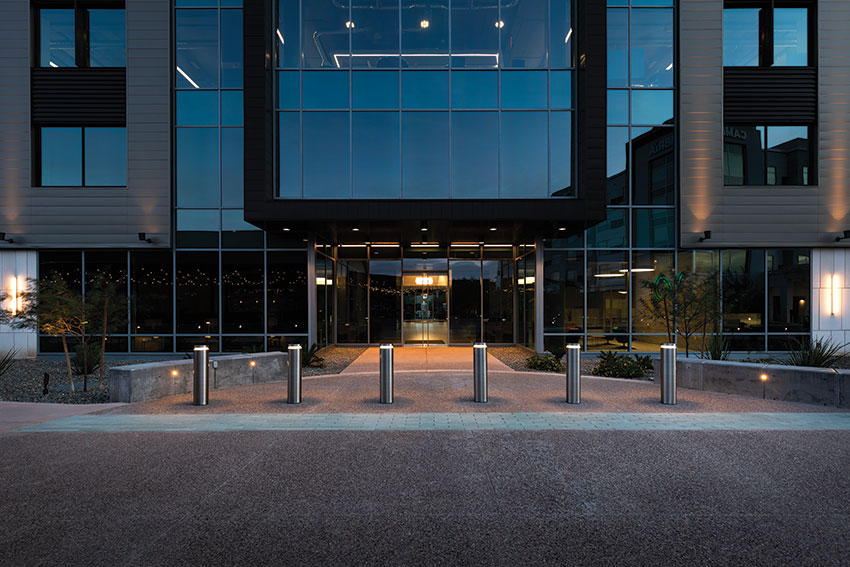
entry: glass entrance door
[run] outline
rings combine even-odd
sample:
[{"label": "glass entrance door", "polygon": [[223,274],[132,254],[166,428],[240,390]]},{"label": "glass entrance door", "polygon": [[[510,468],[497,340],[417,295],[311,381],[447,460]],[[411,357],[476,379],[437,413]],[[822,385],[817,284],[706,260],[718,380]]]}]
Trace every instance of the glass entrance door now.
[{"label": "glass entrance door", "polygon": [[419,345],[423,346],[448,345],[448,274],[428,273],[420,274],[404,274],[403,279],[403,342],[407,345]]}]

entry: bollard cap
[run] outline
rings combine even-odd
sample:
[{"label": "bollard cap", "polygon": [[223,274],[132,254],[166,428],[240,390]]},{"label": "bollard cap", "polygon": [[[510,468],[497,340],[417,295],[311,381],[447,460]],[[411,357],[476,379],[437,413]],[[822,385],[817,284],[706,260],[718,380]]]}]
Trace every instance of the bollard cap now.
[{"label": "bollard cap", "polygon": [[301,350],[302,348],[303,347],[299,344],[294,344],[296,345],[288,345],[288,349],[296,349]]},{"label": "bollard cap", "polygon": [[394,348],[392,344],[383,344],[378,348],[383,349],[392,349]]},{"label": "bollard cap", "polygon": [[206,345],[196,345],[194,348],[195,351],[205,351],[209,350],[209,347]]},{"label": "bollard cap", "polygon": [[486,343],[478,343],[474,344],[473,348],[487,348],[487,347]]},{"label": "bollard cap", "polygon": [[581,345],[578,343],[567,343],[565,345],[567,349],[581,349]]},{"label": "bollard cap", "polygon": [[661,345],[662,350],[663,349],[676,349],[676,344],[670,343],[665,343]]}]

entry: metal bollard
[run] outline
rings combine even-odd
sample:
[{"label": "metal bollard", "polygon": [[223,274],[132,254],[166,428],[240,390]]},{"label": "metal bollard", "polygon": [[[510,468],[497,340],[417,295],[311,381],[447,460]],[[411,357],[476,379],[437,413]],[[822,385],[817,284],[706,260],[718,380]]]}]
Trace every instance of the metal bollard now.
[{"label": "metal bollard", "polygon": [[474,357],[474,402],[486,403],[488,399],[488,380],[487,357],[487,345],[484,343],[476,343],[473,348]]},{"label": "metal bollard", "polygon": [[301,367],[302,353],[302,349],[301,345],[297,344],[288,346],[288,373],[287,388],[288,392],[287,403],[292,404],[297,404],[301,403],[301,389],[302,371]]},{"label": "metal bollard", "polygon": [[567,356],[566,367],[567,394],[566,401],[571,404],[581,404],[581,386],[580,363],[581,345],[577,344],[566,344],[566,351]]},{"label": "metal bollard", "polygon": [[209,347],[205,345],[201,346],[194,346],[193,396],[193,404],[197,406],[204,406],[208,404],[209,394]]},{"label": "metal bollard", "polygon": [[381,344],[380,349],[380,403],[385,404],[389,404],[393,403],[394,387],[394,348],[392,344]]},{"label": "metal bollard", "polygon": [[675,405],[677,402],[677,393],[676,364],[677,348],[674,343],[664,343],[660,347],[661,359],[660,363],[661,369],[661,404]]}]

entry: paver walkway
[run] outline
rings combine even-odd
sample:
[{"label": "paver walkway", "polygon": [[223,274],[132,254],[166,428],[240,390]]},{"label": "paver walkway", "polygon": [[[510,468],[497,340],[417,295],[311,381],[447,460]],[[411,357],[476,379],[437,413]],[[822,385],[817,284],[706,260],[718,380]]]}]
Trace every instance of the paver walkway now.
[{"label": "paver walkway", "polygon": [[489,413],[303,414],[136,415],[87,415],[70,417],[23,428],[24,432],[186,431],[312,431],[321,430],[364,431],[513,430],[603,430],[634,431],[787,430],[850,430],[850,413],[699,413],[677,414],[641,413]]}]

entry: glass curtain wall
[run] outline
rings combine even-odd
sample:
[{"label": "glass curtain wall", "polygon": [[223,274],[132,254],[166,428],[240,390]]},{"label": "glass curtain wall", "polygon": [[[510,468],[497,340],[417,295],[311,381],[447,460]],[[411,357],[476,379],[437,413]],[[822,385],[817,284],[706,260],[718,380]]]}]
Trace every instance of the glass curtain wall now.
[{"label": "glass curtain wall", "polygon": [[278,198],[539,198],[575,196],[573,180],[573,56],[572,4],[570,0],[489,0],[484,3],[455,0],[420,3],[407,1],[354,4],[323,0],[276,0],[275,63]]}]

